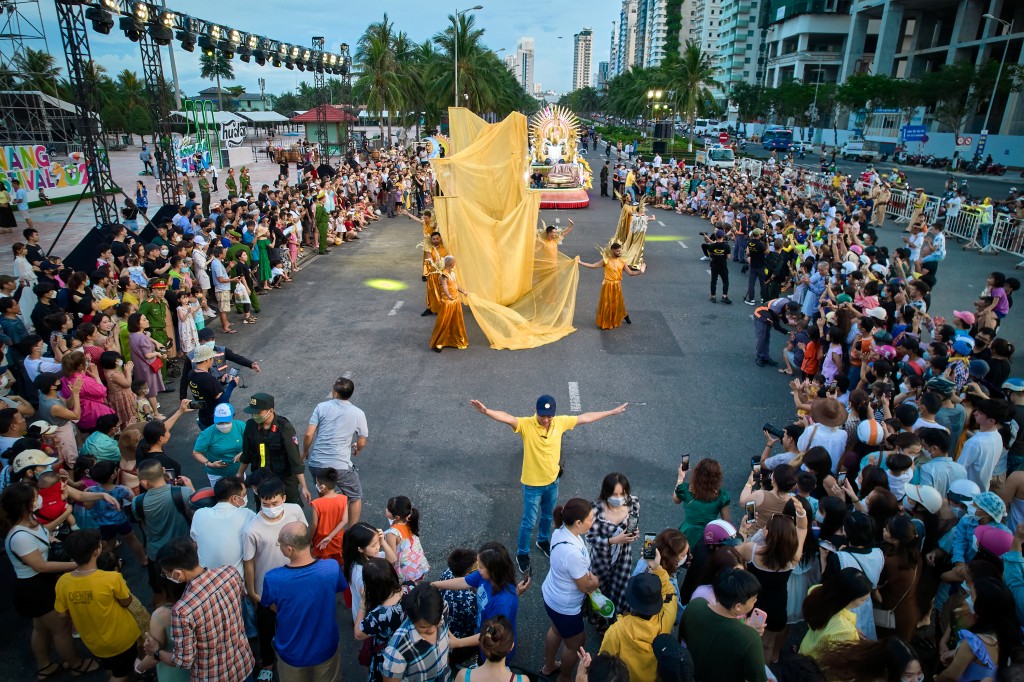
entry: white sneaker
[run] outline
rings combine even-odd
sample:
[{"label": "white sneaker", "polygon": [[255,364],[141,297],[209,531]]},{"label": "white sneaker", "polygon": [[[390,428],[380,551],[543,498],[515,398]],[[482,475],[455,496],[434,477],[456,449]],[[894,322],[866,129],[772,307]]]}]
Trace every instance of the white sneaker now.
[{"label": "white sneaker", "polygon": [[705,255],[700,258],[701,261],[709,261],[710,259],[710,257]]},{"label": "white sneaker", "polygon": [[203,311],[203,314],[206,319],[215,318],[218,314],[213,311],[208,309]]}]

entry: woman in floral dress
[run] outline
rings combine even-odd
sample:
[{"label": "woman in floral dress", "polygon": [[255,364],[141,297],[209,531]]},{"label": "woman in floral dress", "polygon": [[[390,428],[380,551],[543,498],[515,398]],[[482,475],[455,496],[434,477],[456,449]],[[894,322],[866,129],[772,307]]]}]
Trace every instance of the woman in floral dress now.
[{"label": "woman in floral dress", "polygon": [[[633,568],[633,543],[639,538],[639,499],[631,495],[629,482],[622,473],[610,473],[604,478],[598,499],[594,502],[595,522],[586,536],[591,550],[591,570],[599,579],[601,592],[615,603],[618,614],[623,612],[625,605],[624,592]],[[632,532],[627,534],[627,525]]]}]

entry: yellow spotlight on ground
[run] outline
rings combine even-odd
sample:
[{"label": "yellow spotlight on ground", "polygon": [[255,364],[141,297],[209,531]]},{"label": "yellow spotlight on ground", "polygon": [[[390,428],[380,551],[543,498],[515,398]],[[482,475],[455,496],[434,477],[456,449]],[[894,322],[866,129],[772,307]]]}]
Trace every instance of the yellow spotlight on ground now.
[{"label": "yellow spotlight on ground", "polygon": [[364,280],[364,285],[376,289],[384,291],[399,291],[407,289],[408,285],[406,283],[396,280],[380,278],[373,279]]},{"label": "yellow spotlight on ground", "polygon": [[667,235],[652,235],[648,234],[645,241],[650,242],[659,242],[680,241],[681,238],[677,236]]}]

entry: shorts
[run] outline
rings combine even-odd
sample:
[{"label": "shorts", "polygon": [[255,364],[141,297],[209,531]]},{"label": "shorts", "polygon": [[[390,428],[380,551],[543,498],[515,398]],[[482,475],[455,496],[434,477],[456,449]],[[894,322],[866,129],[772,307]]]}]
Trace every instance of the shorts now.
[{"label": "shorts", "polygon": [[132,533],[132,524],[127,520],[118,525],[102,525],[99,527],[100,535],[102,540],[111,540],[117,537],[127,535]]},{"label": "shorts", "polygon": [[55,586],[60,574],[52,573],[39,573],[30,578],[20,578],[16,581],[12,596],[12,601],[15,611],[21,616],[28,619],[32,619],[44,616],[54,610],[55,598]]},{"label": "shorts", "polygon": [[559,613],[550,608],[545,601],[544,606],[550,620],[556,632],[564,639],[568,639],[576,636],[584,632],[585,627],[582,612],[572,615],[568,615]]},{"label": "shorts", "polygon": [[231,290],[216,290],[216,296],[217,306],[220,311],[227,312],[232,307]]},{"label": "shorts", "polygon": [[[335,488],[337,492],[346,496],[350,501],[355,500],[362,500],[363,494],[360,479],[356,468],[344,469],[336,468],[338,475],[338,481]],[[322,472],[327,467],[314,467],[310,466],[311,481],[315,484],[315,479],[318,473]]]},{"label": "shorts", "polygon": [[95,657],[101,668],[110,672],[111,676],[115,678],[127,678],[132,676],[137,655],[136,645],[133,643],[128,649],[123,652],[112,657]]}]

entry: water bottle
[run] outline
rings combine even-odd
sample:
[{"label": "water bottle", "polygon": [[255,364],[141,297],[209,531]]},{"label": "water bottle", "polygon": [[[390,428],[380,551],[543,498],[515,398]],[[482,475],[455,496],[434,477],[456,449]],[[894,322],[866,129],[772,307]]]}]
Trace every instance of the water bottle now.
[{"label": "water bottle", "polygon": [[615,605],[611,600],[600,592],[600,590],[596,590],[589,594],[589,599],[594,612],[605,618],[612,618],[615,613]]}]

